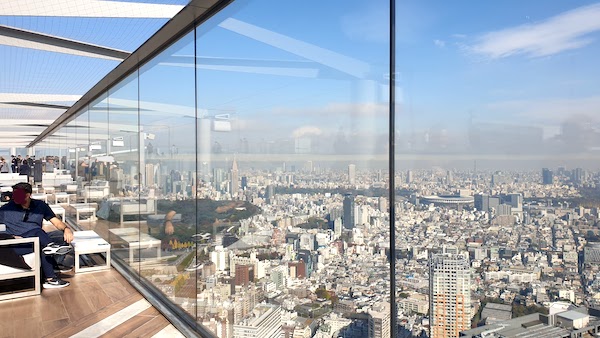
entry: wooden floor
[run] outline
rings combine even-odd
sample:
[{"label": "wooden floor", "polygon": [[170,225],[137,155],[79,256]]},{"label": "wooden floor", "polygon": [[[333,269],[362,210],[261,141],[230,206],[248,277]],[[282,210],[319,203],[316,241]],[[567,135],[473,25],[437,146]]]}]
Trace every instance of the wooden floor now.
[{"label": "wooden floor", "polygon": [[41,295],[10,300],[0,301],[0,337],[23,337],[27,338],[44,337],[184,337],[127,282],[114,268],[109,270],[76,275],[71,272],[61,277],[72,283],[69,287],[58,289],[43,289]]}]

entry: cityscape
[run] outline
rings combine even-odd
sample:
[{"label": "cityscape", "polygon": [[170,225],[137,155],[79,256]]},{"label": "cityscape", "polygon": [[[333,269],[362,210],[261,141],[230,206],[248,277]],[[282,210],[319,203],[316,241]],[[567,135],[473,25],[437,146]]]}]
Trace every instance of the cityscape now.
[{"label": "cityscape", "polygon": [[[166,295],[219,337],[390,337],[390,290],[396,291],[398,334],[402,337],[438,337],[477,336],[495,324],[507,322],[517,317],[574,311],[588,315],[585,327],[593,331],[600,323],[587,309],[595,309],[600,295],[600,275],[597,279],[600,247],[596,223],[598,215],[597,196],[598,173],[580,168],[542,168],[536,171],[442,170],[403,170],[396,173],[396,287],[390,287],[390,269],[388,179],[386,170],[364,170],[352,163],[342,170],[323,168],[311,161],[291,165],[282,163],[273,170],[244,168],[234,158],[227,168],[214,168],[206,181],[187,186],[163,177],[175,189],[165,195],[184,201],[196,189],[198,201],[237,201],[232,207],[244,212],[251,205],[256,206],[251,216],[234,221],[216,220],[196,242],[199,250],[173,284],[172,265],[150,264],[142,269],[141,274],[155,283]],[[560,330],[569,335],[581,327]],[[195,182],[184,174],[181,181]],[[556,327],[551,324],[545,324],[547,331]]]},{"label": "cityscape", "polygon": [[[81,238],[97,240],[88,252],[76,240],[73,273],[60,273],[72,284],[54,293],[34,285],[35,297],[9,294],[20,300],[3,303],[6,336],[88,336],[101,326],[104,336],[259,338],[546,338],[591,338],[600,336],[600,99],[600,66],[600,2],[596,0],[562,1],[485,1],[353,0],[337,1],[129,0],[5,0],[0,9],[1,101],[0,151],[4,157],[26,158],[30,174],[13,168],[0,174],[5,200],[15,184],[26,180],[32,183],[32,199],[42,199]],[[12,319],[25,312],[28,326]],[[50,295],[53,308],[37,306]]]}]

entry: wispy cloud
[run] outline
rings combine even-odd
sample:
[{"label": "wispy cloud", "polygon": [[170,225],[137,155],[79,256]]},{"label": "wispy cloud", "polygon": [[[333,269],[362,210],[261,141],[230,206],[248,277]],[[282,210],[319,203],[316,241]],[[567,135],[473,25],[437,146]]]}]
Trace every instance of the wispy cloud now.
[{"label": "wispy cloud", "polygon": [[587,35],[600,30],[600,4],[593,4],[562,13],[541,22],[533,24],[526,24],[497,31],[489,32],[479,37],[474,45],[470,46],[469,51],[494,59],[517,55],[525,55],[529,57],[541,57],[555,54],[565,51],[583,47],[591,43],[593,39]]},{"label": "wispy cloud", "polygon": [[436,46],[442,48],[444,48],[446,43],[444,43],[446,42],[438,39],[436,39],[433,41]]}]

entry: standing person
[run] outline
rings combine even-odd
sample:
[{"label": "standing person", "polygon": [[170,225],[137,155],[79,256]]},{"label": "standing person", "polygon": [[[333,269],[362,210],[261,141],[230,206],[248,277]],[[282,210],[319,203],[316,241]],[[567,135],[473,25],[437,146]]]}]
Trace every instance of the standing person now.
[{"label": "standing person", "polygon": [[20,157],[16,157],[15,155],[11,155],[11,168],[13,173],[17,173],[20,163]]},{"label": "standing person", "polygon": [[25,175],[29,177],[31,169],[27,161],[26,160],[22,160],[18,170],[20,176],[21,175]]},{"label": "standing person", "polygon": [[9,173],[10,171],[10,166],[6,161],[4,157],[0,157],[0,173]]},{"label": "standing person", "polygon": [[[61,280],[53,269],[57,265],[54,255],[64,255],[72,251],[72,247],[68,244],[73,240],[73,231],[57,217],[47,203],[43,201],[31,199],[32,187],[29,183],[22,182],[13,186],[13,196],[12,200],[0,208],[0,222],[6,224],[6,230],[9,234],[27,238],[38,237],[42,248],[41,257],[41,264],[43,276],[43,284],[44,288],[60,288],[68,286],[71,283]],[[59,230],[46,233],[42,228],[42,223],[44,219],[49,221]],[[16,252],[21,255],[32,252],[30,248],[15,248]]]},{"label": "standing person", "polygon": [[94,161],[91,162],[90,167],[91,180],[92,180],[98,175],[99,163],[97,158],[95,158]]}]

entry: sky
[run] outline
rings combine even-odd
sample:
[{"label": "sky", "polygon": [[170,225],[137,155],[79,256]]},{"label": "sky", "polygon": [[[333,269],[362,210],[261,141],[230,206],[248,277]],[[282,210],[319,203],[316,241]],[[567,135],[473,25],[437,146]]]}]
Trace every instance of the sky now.
[{"label": "sky", "polygon": [[[600,67],[596,66],[600,47],[600,1],[417,1],[396,2],[396,125],[399,151],[407,153],[490,153],[512,154],[593,152],[599,146],[598,117],[600,105]],[[177,107],[199,105],[200,113],[208,117],[224,113],[232,115],[233,133],[215,133],[214,139],[227,144],[234,152],[241,138],[258,148],[260,142],[294,142],[317,153],[356,151],[360,153],[382,153],[386,151],[389,87],[389,1],[379,0],[282,1],[256,0],[235,2],[199,27],[195,36],[191,33],[140,71],[140,97],[153,103],[172,104],[168,112],[147,118],[144,123],[177,126],[188,123],[178,117],[188,110]],[[137,40],[166,21],[160,18],[143,21],[143,28],[127,34],[122,33],[137,19],[18,17],[0,17],[0,23],[35,30],[47,29],[49,33],[125,50],[133,49]],[[64,92],[84,94],[87,82],[70,87],[68,80],[59,89]],[[95,67],[83,62],[90,69],[111,68],[115,61],[99,60]],[[197,77],[192,76],[194,52],[199,57]],[[156,0],[146,2],[180,5],[186,1]],[[85,29],[100,22],[103,29]]]},{"label": "sky", "polygon": [[[445,1],[398,1],[396,21],[397,126],[400,151],[438,151],[523,153],[542,152],[585,152],[598,146],[598,109],[600,105],[600,68],[595,64],[599,53],[600,3],[581,1],[505,1],[501,2]],[[200,38],[209,48],[198,53],[236,58],[246,57],[277,60],[310,60],[322,64],[318,79],[276,79],[262,76],[207,72],[202,74],[209,78],[213,75],[234,81],[222,81],[224,87],[239,82],[240,89],[231,90],[226,100],[218,102],[218,96],[207,93],[208,108],[236,110],[241,118],[253,116],[266,133],[270,126],[261,123],[270,116],[283,116],[281,131],[300,126],[292,131],[311,130],[320,137],[342,133],[351,139],[360,138],[354,146],[372,143],[363,150],[383,149],[375,142],[385,133],[388,90],[386,80],[389,74],[388,51],[388,1],[343,1],[320,2],[314,6],[290,2],[254,1],[224,15],[366,63],[368,70],[364,75],[349,74],[338,55],[324,57],[334,65],[324,63],[319,57],[327,54],[324,50],[305,54],[271,46],[230,30],[213,29]],[[371,88],[369,81],[375,81],[377,88]],[[235,42],[231,44],[218,44],[224,40]],[[334,67],[335,71],[328,74],[325,70]]]},{"label": "sky", "polygon": [[[398,37],[398,69],[408,108],[403,111],[422,122],[421,128],[435,121],[451,125],[467,125],[469,120],[535,126],[544,129],[544,138],[548,139],[560,133],[561,124],[571,119],[583,119],[596,124],[599,105],[599,69],[596,65],[599,50],[598,33],[600,29],[600,3],[573,1],[559,1],[447,2],[409,2],[408,7],[415,6],[424,19],[409,25]],[[400,23],[403,15],[399,14]]]}]

